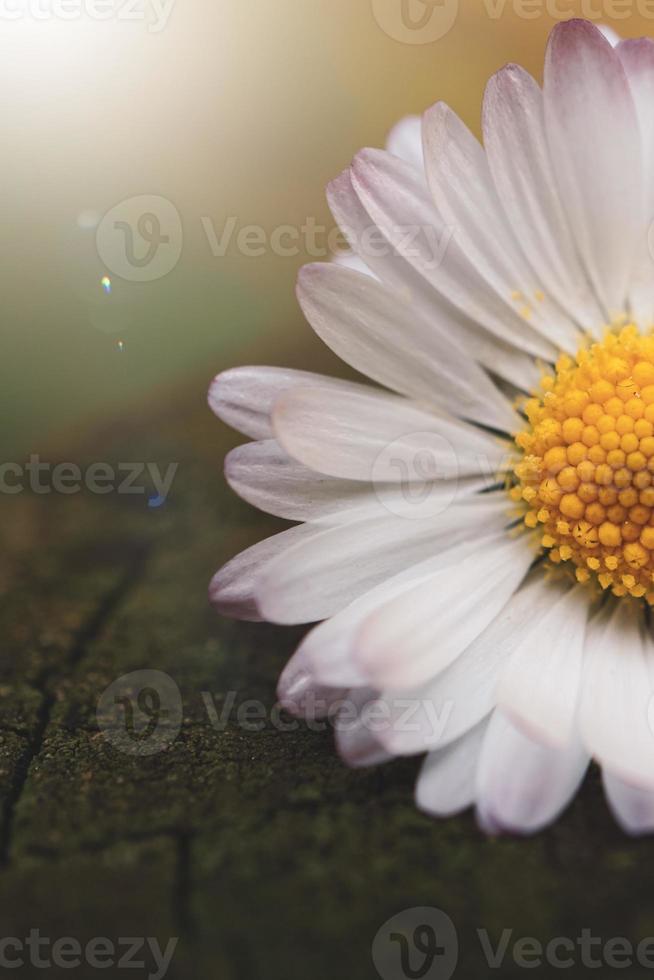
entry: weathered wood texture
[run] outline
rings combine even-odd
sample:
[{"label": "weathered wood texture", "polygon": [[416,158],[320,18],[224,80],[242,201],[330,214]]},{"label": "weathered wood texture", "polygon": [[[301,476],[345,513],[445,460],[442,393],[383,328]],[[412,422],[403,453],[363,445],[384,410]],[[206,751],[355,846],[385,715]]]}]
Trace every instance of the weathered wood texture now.
[{"label": "weathered wood texture", "polygon": [[[474,931],[483,926],[498,940],[503,929],[538,937],[577,936],[584,925],[605,938],[623,935],[635,940],[654,933],[654,893],[651,882],[654,842],[628,840],[612,825],[595,773],[567,815],[553,829],[529,841],[485,840],[469,815],[441,824],[418,814],[412,802],[414,759],[367,772],[349,772],[336,757],[330,732],[280,732],[269,722],[261,732],[245,731],[232,716],[222,732],[210,723],[201,693],[209,691],[218,706],[230,691],[273,707],[277,675],[302,631],[221,621],[208,607],[205,591],[211,574],[223,560],[279,526],[236,500],[223,483],[220,460],[235,441],[200,405],[112,426],[72,460],[179,462],[179,472],[166,506],[151,510],[139,496],[37,495],[27,493],[2,499],[0,707],[0,936],[25,937],[33,927],[50,937],[138,936],[183,937],[168,977],[226,980],[295,980],[374,977],[369,947],[380,924],[401,909],[424,905],[442,907],[456,923],[461,944],[460,977],[488,976]],[[101,692],[121,675],[145,668],[167,672],[180,688],[184,706],[182,731],[166,750],[143,758],[117,750],[98,727],[96,708]],[[500,975],[521,976],[525,972],[507,961]],[[62,976],[94,976],[97,971],[60,970]],[[634,968],[629,977],[652,972]]]}]

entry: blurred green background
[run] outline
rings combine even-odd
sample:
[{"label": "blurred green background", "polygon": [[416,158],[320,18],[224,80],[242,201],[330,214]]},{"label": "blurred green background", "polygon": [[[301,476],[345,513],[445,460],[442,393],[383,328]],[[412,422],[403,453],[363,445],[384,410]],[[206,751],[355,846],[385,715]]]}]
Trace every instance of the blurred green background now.
[{"label": "blurred green background", "polygon": [[[293,289],[297,270],[311,255],[280,255],[267,246],[258,257],[243,255],[235,236],[244,225],[260,226],[268,236],[279,226],[301,227],[308,218],[330,227],[323,189],[362,145],[381,145],[396,119],[445,98],[478,132],[482,92],[487,76],[508,61],[519,61],[540,77],[545,41],[553,23],[547,2],[526,17],[518,4],[462,0],[452,28],[434,43],[408,44],[380,27],[402,0],[177,0],[159,31],[151,1],[145,0],[146,20],[38,19],[27,16],[0,22],[0,92],[3,135],[3,383],[0,389],[0,433],[4,458],[60,443],[109,418],[142,411],[143,406],[182,390],[202,401],[210,378],[224,367],[242,362],[283,361],[334,370],[334,362],[311,335],[296,306]],[[146,283],[121,279],[98,255],[95,223],[122,200],[153,194],[173,203],[180,217],[184,243],[178,263],[167,275]],[[230,218],[236,232],[224,256],[213,255],[206,228],[220,236]],[[651,30],[652,21],[635,14],[611,25],[628,36]],[[101,279],[109,274],[112,293],[105,293]],[[570,12],[583,13],[583,4],[569,4]]]}]

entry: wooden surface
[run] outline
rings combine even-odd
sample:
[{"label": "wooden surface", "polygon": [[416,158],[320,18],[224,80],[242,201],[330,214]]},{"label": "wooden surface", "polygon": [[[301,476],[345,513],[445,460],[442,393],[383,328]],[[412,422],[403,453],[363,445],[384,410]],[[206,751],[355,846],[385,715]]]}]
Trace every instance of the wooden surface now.
[{"label": "wooden surface", "polygon": [[[2,499],[0,714],[0,916],[0,936],[25,937],[33,927],[52,939],[137,936],[182,937],[168,977],[216,980],[295,980],[375,977],[370,946],[379,926],[398,910],[433,905],[448,912],[460,935],[459,977],[489,976],[475,932],[484,927],[497,940],[505,928],[546,941],[556,936],[576,937],[584,926],[605,939],[621,935],[636,941],[654,933],[654,843],[623,838],[608,815],[595,772],[570,811],[553,829],[529,841],[486,840],[469,814],[455,821],[433,822],[414,810],[411,791],[418,761],[408,760],[367,772],[348,772],[336,757],[330,733],[282,732],[269,722],[261,731],[246,731],[232,718],[223,732],[211,727],[202,693],[209,692],[217,705],[233,690],[239,704],[254,698],[273,706],[276,677],[303,631],[219,620],[206,603],[209,576],[227,557],[280,526],[239,502],[223,484],[221,462],[226,449],[240,440],[215,422],[199,399],[195,406],[173,405],[147,419],[119,421],[96,433],[87,445],[51,458],[79,460],[179,462],[179,473],[165,506],[149,509],[142,497],[22,494]],[[179,735],[166,750],[141,758],[116,749],[98,725],[96,710],[101,693],[120,676],[142,669],[165,671],[180,688],[185,716]],[[92,977],[103,972],[53,969],[47,975]],[[525,971],[508,961],[497,976],[523,976]],[[627,976],[649,976],[652,971],[633,968]]]}]

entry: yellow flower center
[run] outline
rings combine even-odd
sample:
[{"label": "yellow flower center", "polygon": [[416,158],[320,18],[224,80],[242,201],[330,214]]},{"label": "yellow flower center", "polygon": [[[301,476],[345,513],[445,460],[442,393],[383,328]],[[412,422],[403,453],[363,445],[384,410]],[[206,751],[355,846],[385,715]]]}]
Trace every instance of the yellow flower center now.
[{"label": "yellow flower center", "polygon": [[641,335],[634,325],[608,333],[603,341],[581,349],[574,360],[566,355],[559,358],[555,374],[542,376],[540,393],[524,406],[530,424],[515,440],[523,455],[514,470],[518,483],[511,492],[513,498],[527,503],[524,521],[528,528],[540,528],[542,545],[553,563],[573,562],[579,582],[589,581],[594,572],[602,587],[620,596],[644,597],[654,605],[654,335]]}]

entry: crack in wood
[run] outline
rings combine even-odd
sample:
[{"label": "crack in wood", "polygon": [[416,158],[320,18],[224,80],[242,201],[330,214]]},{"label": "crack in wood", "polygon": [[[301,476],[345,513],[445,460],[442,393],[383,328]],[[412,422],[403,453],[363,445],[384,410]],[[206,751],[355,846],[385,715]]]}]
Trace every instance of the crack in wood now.
[{"label": "crack in wood", "polygon": [[30,769],[42,750],[55,701],[55,689],[57,684],[67,679],[82,660],[88,647],[97,637],[116,609],[139,582],[143,574],[149,550],[141,546],[134,554],[130,563],[117,583],[99,602],[95,609],[73,639],[62,668],[48,666],[40,673],[33,687],[43,695],[37,714],[35,728],[28,740],[26,750],[21,755],[16,764],[13,778],[2,809],[2,824],[0,828],[0,868],[9,865],[16,810],[28,782]]}]

